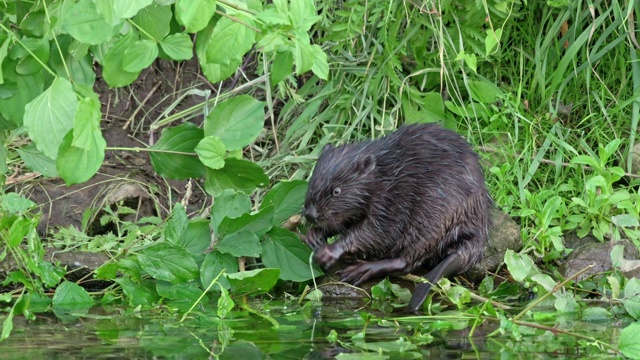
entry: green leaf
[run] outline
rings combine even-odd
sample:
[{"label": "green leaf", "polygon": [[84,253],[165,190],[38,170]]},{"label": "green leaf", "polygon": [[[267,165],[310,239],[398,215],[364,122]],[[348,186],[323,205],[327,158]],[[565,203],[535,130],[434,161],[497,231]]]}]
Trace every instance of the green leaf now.
[{"label": "green leaf", "polygon": [[216,22],[211,21],[208,26],[197,34],[196,39],[196,53],[201,68],[204,74],[210,82],[217,83],[226,79],[233,74],[238,67],[242,64],[242,59],[241,57],[234,59],[227,64],[221,64],[209,62],[206,55],[211,40],[211,36]]},{"label": "green leaf", "polygon": [[478,80],[476,81],[469,81],[469,88],[471,92],[473,99],[483,104],[492,104],[498,101],[500,96],[502,95],[502,91],[494,84],[486,80]]},{"label": "green leaf", "polygon": [[248,257],[259,257],[262,252],[262,250],[258,236],[254,233],[249,231],[240,231],[225,236],[215,245],[215,249],[222,253],[227,253],[237,257],[245,256]]},{"label": "green leaf", "polygon": [[156,172],[162,176],[173,179],[183,180],[184,179],[201,177],[204,173],[205,168],[198,158],[195,153],[195,148],[204,136],[204,131],[191,123],[185,123],[176,127],[163,129],[159,140],[151,149],[165,152],[152,152],[150,156],[152,164]]},{"label": "green leaf", "polygon": [[189,219],[187,217],[185,208],[183,207],[181,203],[176,203],[172,209],[170,218],[168,219],[164,228],[164,236],[167,241],[175,244],[179,241],[182,234],[186,229],[189,223]]},{"label": "green leaf", "polygon": [[173,16],[170,6],[155,6],[148,6],[140,10],[133,20],[141,29],[140,35],[144,38],[152,40],[156,43],[160,42],[163,38],[169,34],[170,30],[170,23]]},{"label": "green leaf", "polygon": [[4,128],[12,129],[18,126],[22,126],[25,115],[25,109],[27,104],[43,94],[44,84],[44,72],[40,72],[29,76],[20,76],[12,72],[12,69],[5,69],[5,79],[12,76],[17,88],[17,93],[11,97],[6,99],[0,99],[0,119],[4,117],[16,126],[9,126],[12,124],[3,125]]},{"label": "green leaf", "polygon": [[[236,257],[230,254],[224,254],[214,250],[206,255],[203,261],[200,271],[200,279],[203,287],[207,288],[216,277],[224,270],[226,274],[238,273],[238,261]],[[230,287],[229,281],[227,280],[226,276],[222,276],[217,280],[220,286],[225,289],[229,289]],[[214,290],[220,289],[215,286],[211,288]]]},{"label": "green leaf", "polygon": [[251,201],[248,195],[242,192],[237,192],[232,189],[227,189],[216,195],[213,205],[211,208],[211,227],[215,233],[218,233],[220,224],[225,217],[232,219],[238,218],[238,217],[251,211]]},{"label": "green leaf", "polygon": [[302,180],[295,180],[291,181],[284,181],[277,184],[265,195],[261,204],[261,209],[273,204],[274,210],[273,225],[280,225],[290,217],[295,214],[299,214],[304,204],[305,196],[307,191],[308,183]]},{"label": "green leaf", "polygon": [[64,138],[60,148],[56,162],[57,170],[67,185],[77,184],[88,180],[97,173],[104,160],[106,146],[106,142],[99,130],[93,130],[93,142],[88,150],[75,147],[72,145],[73,137],[73,133],[71,130]]},{"label": "green leaf", "polygon": [[316,51],[313,46],[309,44],[308,39],[305,41],[297,38],[293,41],[295,45],[293,54],[294,56],[294,62],[297,76],[300,75],[312,69],[315,59]]},{"label": "green leaf", "polygon": [[573,295],[569,292],[556,292],[554,294],[556,298],[554,305],[557,310],[562,313],[571,313],[579,311],[580,308],[576,300]]},{"label": "green leaf", "polygon": [[[193,283],[182,283],[174,284],[160,280],[156,285],[157,292],[160,296],[171,300],[186,301],[192,303],[197,301],[203,292],[197,284]],[[206,296],[201,300],[204,304],[208,302],[208,297]]]},{"label": "green leaf", "polygon": [[35,144],[31,143],[21,148],[17,149],[17,151],[20,157],[24,162],[27,167],[36,172],[38,172],[47,177],[55,177],[59,175],[56,168],[56,164],[54,160],[45,156],[41,151],[36,148]]},{"label": "green leaf", "polygon": [[187,250],[194,258],[199,263],[205,256],[206,251],[210,246],[212,236],[211,235],[211,231],[209,225],[209,221],[205,220],[194,220],[189,222],[187,227],[181,234],[176,244],[181,246]]},{"label": "green leaf", "polygon": [[140,40],[135,42],[125,50],[122,60],[124,70],[133,73],[138,72],[150,66],[157,57],[158,55],[158,48],[156,43],[152,40]]},{"label": "green leaf", "polygon": [[620,332],[620,336],[618,342],[618,349],[626,356],[633,359],[637,359],[640,358],[640,341],[637,340],[640,339],[640,322],[634,322],[625,328]]},{"label": "green leaf", "polygon": [[494,33],[494,29],[489,29],[486,31],[487,35],[485,38],[485,54],[488,56],[500,42],[500,41],[502,34],[502,29],[498,28]]},{"label": "green leaf", "polygon": [[87,97],[80,100],[73,122],[73,137],[72,146],[85,150],[91,150],[91,148],[96,146],[95,137],[96,131],[100,132],[100,123],[101,117],[100,104],[97,94],[93,97]]},{"label": "green leaf", "polygon": [[634,215],[628,214],[622,214],[618,215],[612,216],[612,221],[616,226],[623,227],[636,227],[640,226],[640,224],[638,220]]},{"label": "green leaf", "polygon": [[170,35],[163,39],[160,43],[162,50],[173,60],[177,61],[188,60],[193,57],[193,44],[189,35],[182,33],[178,33],[176,34]]},{"label": "green leaf", "polygon": [[247,95],[240,95],[227,100],[217,105],[205,119],[204,126],[205,136],[218,136],[228,151],[238,150],[252,143],[260,133],[264,126],[264,103],[256,100],[252,97]]},{"label": "green leaf", "polygon": [[154,0],[112,0],[114,13],[117,18],[123,19],[130,18],[136,15],[142,9],[152,4]]},{"label": "green leaf", "polygon": [[215,13],[216,7],[216,0],[176,0],[175,7],[175,17],[179,24],[184,26],[186,31],[190,33],[195,33],[205,28]]},{"label": "green leaf", "polygon": [[254,295],[266,293],[276,284],[279,277],[280,271],[278,268],[267,268],[263,269],[260,269],[235,273],[226,275],[232,290],[235,295]]},{"label": "green leaf", "polygon": [[597,160],[592,157],[588,155],[579,155],[572,158],[571,161],[572,164],[582,164],[587,165],[593,168],[594,169],[600,169],[600,166]]},{"label": "green leaf", "polygon": [[205,136],[198,144],[195,149],[201,162],[210,169],[220,169],[224,167],[225,162],[224,158],[226,154],[226,149],[224,143],[216,136]]},{"label": "green leaf", "polygon": [[262,258],[264,265],[270,268],[279,268],[281,271],[280,278],[284,280],[289,280],[297,282],[301,282],[323,275],[322,270],[315,264],[313,264],[313,273],[310,268],[309,261],[312,251],[307,245],[302,242],[296,234],[286,229],[280,228],[272,228],[266,235],[262,245]]},{"label": "green leaf", "polygon": [[139,72],[129,72],[124,69],[123,59],[126,50],[134,44],[136,40],[134,32],[130,32],[126,35],[125,35],[116,41],[108,50],[104,57],[102,74],[104,79],[110,87],[120,87],[128,85],[137,79]]},{"label": "green leaf", "polygon": [[77,99],[70,82],[66,78],[56,77],[50,87],[28,104],[26,106],[25,111],[24,124],[31,138],[44,155],[52,159],[57,157],[59,148],[62,143],[65,136],[73,127],[73,121],[78,105]]},{"label": "green leaf", "polygon": [[247,160],[228,158],[225,161],[225,168],[217,170],[206,169],[205,188],[208,193],[213,195],[217,194],[226,189],[235,189],[249,194],[254,191],[257,187],[263,187],[267,185],[269,181],[268,177],[260,166]]},{"label": "green leaf", "polygon": [[[251,49],[255,41],[256,32],[245,25],[225,17],[218,19],[211,35],[206,52],[206,59],[207,63],[230,64],[235,60],[240,59]],[[254,22],[250,18],[239,13],[233,15],[246,24],[253,26]]]},{"label": "green leaf", "polygon": [[289,15],[294,25],[298,31],[308,32],[311,28],[313,24],[317,22],[321,18],[317,14],[317,12],[313,1],[302,0],[300,1],[290,1],[290,8]]},{"label": "green leaf", "polygon": [[[218,300],[216,314],[218,317],[224,319],[234,307],[235,305],[234,301],[230,297],[228,292],[225,288],[221,288],[221,295]],[[246,356],[247,352],[243,350],[242,355]],[[259,350],[257,354],[260,354]],[[262,356],[257,356],[260,357]]]},{"label": "green leaf", "polygon": [[447,292],[447,296],[451,302],[455,304],[460,309],[464,308],[464,304],[465,304],[471,301],[471,296],[469,290],[461,286],[452,286]]},{"label": "green leaf", "polygon": [[10,192],[0,196],[0,207],[5,211],[13,215],[22,215],[36,206],[36,203],[35,203],[29,199],[14,192]]},{"label": "green leaf", "polygon": [[24,217],[19,217],[12,223],[10,228],[6,239],[6,243],[9,248],[15,248],[19,246],[22,242],[24,238],[31,230],[36,228],[37,224],[32,219]]},{"label": "green leaf", "polygon": [[7,339],[10,335],[13,329],[14,308],[12,307],[6,317],[3,321],[3,324],[2,333],[0,336],[0,341]]},{"label": "green leaf", "polygon": [[274,86],[284,80],[287,76],[292,74],[293,62],[293,56],[290,51],[277,52],[275,59],[274,59],[272,64],[270,76],[271,85]]},{"label": "green leaf", "polygon": [[[11,54],[13,58],[17,58],[20,59],[17,64],[15,69],[17,74],[24,75],[29,75],[40,71],[44,68],[41,64],[45,64],[49,62],[50,50],[49,42],[45,40],[41,39],[26,38],[22,40],[22,46],[15,47]],[[33,55],[27,52],[27,49],[30,50]]]},{"label": "green leaf", "polygon": [[477,71],[477,59],[475,54],[474,53],[470,54],[468,54],[463,51],[456,56],[455,61],[463,60],[468,67],[473,70],[474,73],[478,72]]},{"label": "green leaf", "polygon": [[81,313],[85,312],[93,306],[94,302],[85,289],[75,283],[67,281],[63,281],[56,289],[55,293],[52,300],[52,305],[56,314],[64,313],[68,313],[72,311],[76,311]]},{"label": "green leaf", "polygon": [[198,268],[192,256],[183,248],[179,246],[167,243],[158,243],[139,252],[137,256],[141,266],[146,272],[154,278],[160,280],[168,281],[175,284],[190,281],[199,277]]},{"label": "green leaf", "polygon": [[510,249],[506,251],[504,259],[506,265],[509,271],[517,283],[518,282],[522,282],[526,278],[531,275],[537,274],[539,272],[532,260],[527,254],[518,254]]},{"label": "green leaf", "polygon": [[79,0],[73,7],[68,16],[64,17],[64,22],[63,29],[80,42],[92,45],[97,45],[106,42],[112,38],[116,31],[111,24],[106,22],[104,17],[98,12],[92,0]]},{"label": "green leaf", "polygon": [[127,277],[114,279],[114,281],[119,284],[127,297],[131,306],[148,306],[159,300],[155,289],[155,284],[149,281],[146,281],[141,284],[136,283]]},{"label": "green leaf", "polygon": [[313,61],[313,65],[311,69],[315,75],[319,78],[323,80],[328,80],[329,68],[326,54],[319,45],[312,45],[312,48],[314,56]]},{"label": "green leaf", "polygon": [[274,207],[267,207],[254,214],[244,214],[239,217],[234,219],[228,218],[224,218],[220,224],[218,235],[224,236],[238,232],[247,231],[257,234],[259,236],[263,235],[272,228],[272,225],[274,213]]},{"label": "green leaf", "polygon": [[640,279],[636,278],[632,278],[626,283],[624,290],[624,298],[622,301],[624,306],[627,311],[633,318],[638,319],[640,318]]},{"label": "green leaf", "polygon": [[540,285],[548,292],[552,291],[556,284],[556,283],[549,275],[545,274],[538,274],[531,276],[531,279]]}]

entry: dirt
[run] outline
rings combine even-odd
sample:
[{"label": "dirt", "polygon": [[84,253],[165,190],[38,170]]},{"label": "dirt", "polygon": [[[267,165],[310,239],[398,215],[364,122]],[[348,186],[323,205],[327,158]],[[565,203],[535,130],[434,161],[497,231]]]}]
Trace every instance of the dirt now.
[{"label": "dirt", "polygon": [[[103,234],[113,229],[108,226],[100,226],[99,219],[105,206],[114,207],[121,203],[137,210],[135,217],[153,216],[166,217],[175,202],[185,199],[188,181],[167,180],[157,175],[152,167],[148,153],[128,150],[107,150],[103,166],[93,178],[82,184],[66,186],[61,178],[46,178],[40,177],[14,184],[8,190],[24,194],[40,205],[43,215],[38,228],[40,235],[46,238],[60,228],[71,226],[82,229],[83,214],[89,209],[93,209],[91,218],[85,228],[90,236]],[[210,89],[215,97],[215,90],[200,72],[198,64],[195,60],[179,63],[160,60],[143,72],[135,82],[126,88],[110,89],[101,76],[99,70],[94,90],[99,94],[102,105],[102,129],[108,148],[148,148],[160,137],[160,130],[150,130],[151,124],[186,91],[194,87],[201,90]],[[191,190],[187,200],[187,211],[191,214],[202,212],[212,201],[204,192],[201,180],[195,180],[190,184]],[[190,95],[184,98],[167,116],[205,101],[202,97]],[[188,120],[200,126],[204,117],[200,115]],[[180,119],[167,126],[177,126],[186,120]]]}]

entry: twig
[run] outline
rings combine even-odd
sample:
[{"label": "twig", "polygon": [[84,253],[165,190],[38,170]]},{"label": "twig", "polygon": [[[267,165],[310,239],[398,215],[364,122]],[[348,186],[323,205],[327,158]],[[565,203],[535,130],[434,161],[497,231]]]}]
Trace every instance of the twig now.
[{"label": "twig", "polygon": [[158,82],[151,90],[139,105],[134,112],[127,121],[123,127],[124,130],[126,130],[135,117],[149,99],[158,88],[161,84],[161,82]]}]

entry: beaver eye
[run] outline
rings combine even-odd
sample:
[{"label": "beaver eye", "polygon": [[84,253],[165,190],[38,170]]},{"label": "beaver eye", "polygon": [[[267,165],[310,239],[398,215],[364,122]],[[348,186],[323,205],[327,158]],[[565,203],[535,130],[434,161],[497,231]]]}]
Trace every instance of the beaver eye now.
[{"label": "beaver eye", "polygon": [[337,196],[341,193],[341,189],[339,188],[335,188],[333,191],[333,196]]}]

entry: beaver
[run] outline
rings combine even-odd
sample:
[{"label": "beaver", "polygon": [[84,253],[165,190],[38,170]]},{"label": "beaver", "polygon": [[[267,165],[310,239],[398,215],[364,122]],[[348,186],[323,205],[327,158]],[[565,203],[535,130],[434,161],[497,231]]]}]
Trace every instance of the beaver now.
[{"label": "beaver", "polygon": [[[346,144],[341,146],[325,145],[310,179],[302,213],[310,224],[304,241],[314,252],[313,260],[326,270],[340,260],[348,258],[357,260],[339,271],[342,281],[358,285],[372,278],[395,274],[407,274],[423,268],[431,269],[425,276],[428,282],[417,285],[407,309],[414,312],[420,308],[433,284],[442,278],[465,272],[481,259],[491,223],[490,210],[493,202],[486,188],[483,172],[478,156],[463,137],[434,123],[402,126],[396,131],[377,140]],[[338,239],[328,246],[326,239],[337,235]]]}]

